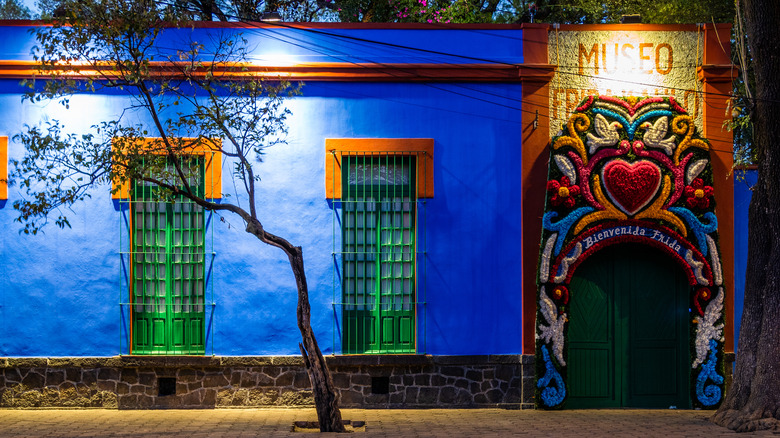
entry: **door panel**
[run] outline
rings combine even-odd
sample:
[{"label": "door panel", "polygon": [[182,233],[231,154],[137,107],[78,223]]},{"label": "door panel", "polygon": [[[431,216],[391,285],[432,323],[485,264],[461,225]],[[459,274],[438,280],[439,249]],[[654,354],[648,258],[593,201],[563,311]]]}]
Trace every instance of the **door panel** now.
[{"label": "door panel", "polygon": [[568,372],[570,392],[567,407],[645,407],[666,408],[670,406],[689,407],[688,384],[688,289],[687,278],[679,267],[666,255],[656,249],[636,244],[626,244],[606,248],[593,255],[579,267],[570,284]]},{"label": "door panel", "polygon": [[165,319],[163,318],[153,318],[152,330],[153,346],[156,348],[164,349],[166,346]]},{"label": "door panel", "polygon": [[614,300],[612,283],[614,267],[608,263],[601,262],[601,254],[596,254],[584,263],[577,271],[570,284],[571,291],[569,311],[569,343],[568,368],[569,397],[566,406],[575,408],[594,407],[620,407],[621,396],[615,391],[622,386],[614,384],[620,379],[620,369],[615,362],[615,321]]},{"label": "door panel", "polygon": [[570,401],[576,401],[581,398],[596,398],[602,400],[603,406],[617,406],[613,392],[614,385],[613,383],[612,350],[604,348],[591,348],[580,346],[569,354],[569,364],[576,364],[571,366],[569,374],[570,390]]},{"label": "door panel", "polygon": [[631,368],[637,368],[641,371],[633,373],[629,382],[630,393],[633,397],[639,399],[646,396],[658,396],[666,394],[674,395],[677,389],[676,368],[676,348],[634,348],[631,357],[632,362],[644,365]]},{"label": "door panel", "polygon": [[672,405],[682,408],[689,407],[688,386],[688,294],[689,286],[685,275],[672,259],[657,251],[637,250],[631,257],[631,279],[629,283],[631,292],[629,300],[630,316],[628,362],[630,373],[627,406],[667,408]]}]

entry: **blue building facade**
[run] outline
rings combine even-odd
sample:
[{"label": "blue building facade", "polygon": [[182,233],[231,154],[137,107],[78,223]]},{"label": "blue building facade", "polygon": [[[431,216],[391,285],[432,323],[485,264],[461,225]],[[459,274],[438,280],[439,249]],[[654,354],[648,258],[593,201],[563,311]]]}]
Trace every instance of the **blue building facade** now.
[{"label": "blue building facade", "polygon": [[[548,25],[498,26],[241,26],[211,29],[207,24],[188,29],[168,29],[161,42],[175,46],[184,40],[208,41],[216,33],[239,33],[248,40],[256,66],[304,83],[301,94],[285,100],[290,113],[286,143],[268,149],[258,167],[258,215],[266,228],[303,248],[314,331],[333,371],[345,406],[517,406],[534,404],[535,317],[537,308],[536,274],[549,150],[550,79],[557,66],[548,58]],[[13,203],[25,195],[18,184],[10,184],[0,208],[0,340],[2,406],[117,406],[121,408],[304,405],[313,403],[298,354],[295,282],[285,253],[261,243],[245,232],[243,220],[228,213],[203,212],[202,239],[202,351],[144,353],[133,341],[139,335],[133,299],[133,209],[107,185],[94,188],[89,200],[66,212],[72,228],[60,229],[51,223],[37,236],[22,235]],[[389,279],[410,282],[402,306],[410,322],[403,326],[348,327],[347,267],[351,250],[345,233],[381,233],[383,225],[348,225],[384,203],[408,203],[398,251],[414,256],[387,268],[405,271]],[[6,23],[0,30],[4,42],[0,57],[9,66],[0,81],[0,134],[9,137],[1,157],[12,162],[23,157],[23,146],[13,137],[25,127],[57,119],[75,133],[88,132],[94,124],[117,117],[132,99],[117,92],[75,95],[68,107],[22,101],[19,79],[27,77],[35,23]],[[366,166],[389,156],[408,157],[409,194],[349,211],[350,170],[344,167],[349,157],[367,157]],[[240,205],[247,202],[230,177],[234,163],[227,157],[205,171],[220,174],[220,198]],[[386,330],[392,347],[347,347],[354,330]],[[747,228],[734,209],[735,221],[721,220],[721,241],[739,239]],[[735,190],[734,208],[742,208],[747,192]],[[716,123],[713,114],[704,114],[704,125]],[[718,207],[731,210],[731,203],[718,199]],[[384,264],[376,263],[377,276],[383,278]],[[151,123],[140,114],[137,122]]]}]

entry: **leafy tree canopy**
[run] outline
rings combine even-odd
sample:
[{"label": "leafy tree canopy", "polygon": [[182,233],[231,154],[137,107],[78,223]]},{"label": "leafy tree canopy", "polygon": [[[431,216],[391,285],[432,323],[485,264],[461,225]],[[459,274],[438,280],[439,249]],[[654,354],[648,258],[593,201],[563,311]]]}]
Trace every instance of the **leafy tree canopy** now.
[{"label": "leafy tree canopy", "polygon": [[33,18],[33,12],[18,0],[2,0],[0,3],[0,19],[8,20],[9,19],[29,19]]},{"label": "leafy tree canopy", "polygon": [[[589,0],[167,0],[144,2],[148,6],[160,10],[174,11],[179,19],[211,21],[260,21],[272,18],[288,22],[332,21],[345,22],[494,23],[540,22],[570,24],[618,23],[624,14],[640,14],[644,23],[659,23],[664,24],[687,23],[732,22],[734,15],[734,2],[730,0],[673,0],[662,2],[646,0],[609,0],[605,1]],[[36,5],[42,18],[48,18],[62,12],[67,3],[60,0],[37,0]],[[16,0],[5,0],[7,4],[22,5]],[[30,12],[25,8],[29,16],[10,16],[6,18],[29,18]]]},{"label": "leafy tree canopy", "polygon": [[[75,1],[60,3],[62,19],[37,32],[38,47],[32,53],[46,81],[28,82],[31,89],[25,99],[34,102],[54,100],[67,107],[73,94],[113,89],[126,91],[133,102],[120,118],[95,124],[91,133],[68,133],[67,128],[55,120],[44,126],[32,126],[17,137],[27,148],[28,154],[16,164],[18,181],[32,196],[16,202],[27,232],[36,233],[51,210],[85,199],[92,185],[112,181],[120,183],[140,179],[154,183],[169,191],[188,190],[185,177],[179,185],[167,183],[170,179],[162,174],[165,160],[138,159],[146,147],[137,140],[152,136],[161,138],[156,154],[178,163],[181,156],[186,156],[194,142],[221,142],[210,146],[235,159],[236,174],[253,197],[256,177],[253,166],[260,159],[264,148],[283,141],[287,113],[282,104],[283,97],[297,91],[284,81],[266,81],[256,75],[233,81],[244,72],[248,63],[246,41],[234,35],[211,42],[208,49],[199,41],[191,41],[178,50],[157,42],[166,26],[176,22],[178,15],[172,8],[153,10],[141,2],[119,1],[95,3]],[[151,120],[151,126],[133,123],[140,113]],[[224,211],[227,204],[213,205],[203,205]],[[92,71],[91,75],[80,75],[85,70]],[[183,143],[180,138],[193,139]]]}]

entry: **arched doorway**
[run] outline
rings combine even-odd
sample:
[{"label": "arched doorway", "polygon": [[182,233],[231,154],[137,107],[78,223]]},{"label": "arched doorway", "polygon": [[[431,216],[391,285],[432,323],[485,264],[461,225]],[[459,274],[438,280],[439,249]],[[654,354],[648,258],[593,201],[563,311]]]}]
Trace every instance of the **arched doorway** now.
[{"label": "arched doorway", "polygon": [[570,283],[570,323],[568,335],[569,395],[567,406],[575,408],[628,407],[664,408],[672,406],[690,409],[689,384],[690,355],[689,350],[689,308],[688,299],[690,287],[685,273],[672,258],[655,248],[637,243],[626,243],[606,247],[591,256],[578,267]]},{"label": "arched doorway", "polygon": [[709,144],[697,132],[694,118],[672,97],[625,97],[591,96],[582,101],[566,123],[563,134],[552,141],[538,273],[536,396],[540,407],[551,408],[585,406],[679,407],[716,408],[722,399],[724,388],[723,348],[725,342],[724,277],[720,259]]}]

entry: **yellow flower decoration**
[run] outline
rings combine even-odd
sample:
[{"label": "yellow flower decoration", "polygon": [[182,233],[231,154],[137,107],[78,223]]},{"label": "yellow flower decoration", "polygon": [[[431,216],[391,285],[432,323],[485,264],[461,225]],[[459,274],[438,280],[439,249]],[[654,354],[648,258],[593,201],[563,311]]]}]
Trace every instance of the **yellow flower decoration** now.
[{"label": "yellow flower decoration", "polygon": [[709,145],[704,141],[700,139],[692,139],[695,130],[695,126],[692,118],[687,115],[681,115],[674,118],[672,122],[672,128],[674,133],[680,135],[686,135],[680,143],[675,152],[673,158],[675,165],[679,165],[680,156],[684,151],[690,147],[697,147],[705,150],[709,150]]},{"label": "yellow flower decoration", "polygon": [[593,188],[594,196],[601,205],[605,206],[605,210],[597,211],[584,216],[576,225],[574,231],[574,235],[578,234],[586,227],[590,224],[597,221],[607,219],[612,219],[623,220],[627,219],[627,215],[622,212],[613,205],[602,192],[599,175],[594,175],[592,187]]},{"label": "yellow flower decoration", "polygon": [[665,175],[664,178],[662,192],[653,204],[643,211],[635,215],[636,219],[648,218],[649,219],[655,219],[667,221],[671,224],[675,226],[683,237],[687,237],[687,230],[683,222],[674,214],[666,210],[662,209],[663,204],[668,198],[671,191],[671,180],[669,175]]},{"label": "yellow flower decoration", "polygon": [[562,136],[557,139],[553,145],[553,149],[558,149],[564,146],[571,146],[576,150],[582,160],[584,166],[587,164],[588,160],[586,149],[579,135],[581,133],[587,130],[590,125],[590,121],[586,114],[573,114],[570,118],[567,123],[568,136]]}]

